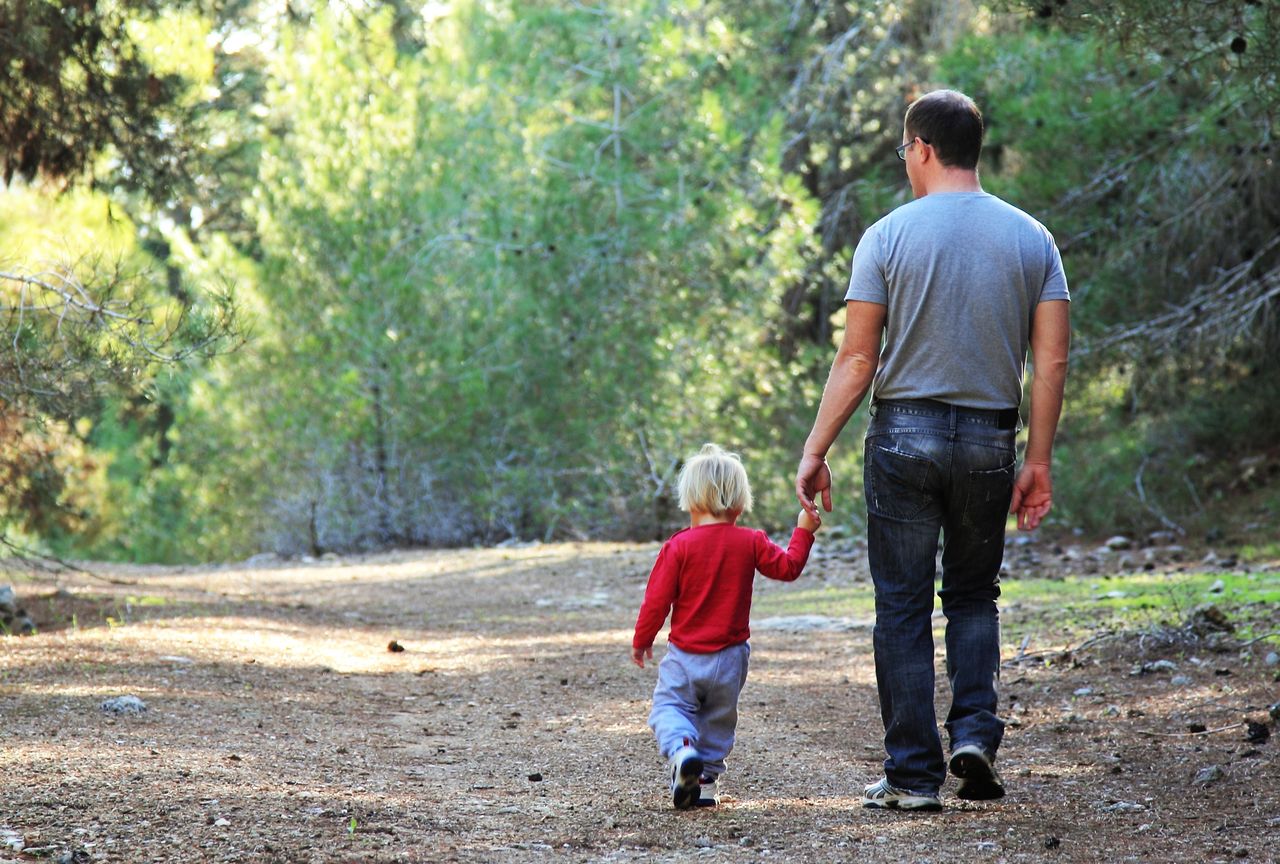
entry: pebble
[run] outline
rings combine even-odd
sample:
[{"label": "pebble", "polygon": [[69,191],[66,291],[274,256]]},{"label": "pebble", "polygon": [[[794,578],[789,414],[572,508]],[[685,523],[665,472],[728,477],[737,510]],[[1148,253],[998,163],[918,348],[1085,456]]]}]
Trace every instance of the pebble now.
[{"label": "pebble", "polygon": [[111,697],[100,704],[100,708],[103,712],[120,715],[125,714],[140,714],[148,710],[145,702],[136,696],[130,695]]},{"label": "pebble", "polygon": [[1119,801],[1101,808],[1106,812],[1120,813],[1141,812],[1147,809],[1144,805],[1135,802]]},{"label": "pebble", "polygon": [[1225,775],[1223,769],[1217,765],[1211,765],[1200,769],[1197,773],[1193,782],[1198,785],[1205,786],[1222,779]]},{"label": "pebble", "polygon": [[226,827],[231,825],[230,821],[225,818],[219,818],[213,823],[215,827]]},{"label": "pebble", "polygon": [[6,827],[0,830],[0,846],[7,847],[16,852],[21,852],[25,845],[25,840],[22,834]]},{"label": "pebble", "polygon": [[1273,651],[1267,654],[1264,659],[1265,666],[1275,666],[1280,664],[1280,653]]},{"label": "pebble", "polygon": [[1186,686],[1191,684],[1191,678],[1185,675],[1177,675],[1170,678],[1170,683],[1175,686]]}]

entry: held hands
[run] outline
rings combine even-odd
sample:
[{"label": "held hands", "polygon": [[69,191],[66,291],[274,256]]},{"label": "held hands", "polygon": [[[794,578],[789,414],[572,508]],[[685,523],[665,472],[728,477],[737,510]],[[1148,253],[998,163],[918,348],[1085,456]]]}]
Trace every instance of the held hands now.
[{"label": "held hands", "polygon": [[644,668],[646,659],[652,660],[653,656],[653,650],[651,645],[648,648],[640,649],[633,647],[631,651],[631,656],[632,662],[640,668]]},{"label": "held hands", "polygon": [[799,501],[807,514],[820,525],[821,521],[815,501],[820,492],[823,509],[830,513],[832,509],[831,486],[831,476],[829,468],[824,458],[813,454],[805,454],[802,458],[796,475],[796,493]]},{"label": "held hands", "polygon": [[816,512],[812,515],[807,511],[801,510],[797,518],[797,526],[813,533],[817,532],[821,526],[821,516]]},{"label": "held hands", "polygon": [[1016,513],[1018,529],[1025,531],[1035,530],[1052,507],[1052,486],[1050,466],[1046,463],[1026,462],[1021,470],[1015,482],[1010,509],[1010,513]]}]

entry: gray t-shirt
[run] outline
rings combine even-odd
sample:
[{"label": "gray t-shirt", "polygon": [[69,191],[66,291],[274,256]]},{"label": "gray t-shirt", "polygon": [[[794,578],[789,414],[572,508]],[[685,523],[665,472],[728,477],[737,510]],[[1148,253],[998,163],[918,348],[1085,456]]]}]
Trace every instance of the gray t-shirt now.
[{"label": "gray t-shirt", "polygon": [[1070,300],[1059,252],[1049,231],[1031,216],[985,192],[933,193],[893,210],[864,233],[854,253],[851,279],[846,299],[878,303],[887,306],[885,339],[873,387],[874,399],[932,399],[974,408],[1001,409],[1019,406],[1032,318],[1040,300]]}]

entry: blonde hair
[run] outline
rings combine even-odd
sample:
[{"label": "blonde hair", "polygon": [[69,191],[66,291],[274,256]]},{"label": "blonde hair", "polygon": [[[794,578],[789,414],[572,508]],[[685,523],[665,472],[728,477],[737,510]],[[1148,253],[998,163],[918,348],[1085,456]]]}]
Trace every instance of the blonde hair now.
[{"label": "blonde hair", "polygon": [[741,513],[749,511],[752,506],[752,494],[747,474],[739,456],[707,442],[696,455],[687,460],[680,472],[678,483],[680,509],[689,512],[696,509],[718,517],[730,511]]}]

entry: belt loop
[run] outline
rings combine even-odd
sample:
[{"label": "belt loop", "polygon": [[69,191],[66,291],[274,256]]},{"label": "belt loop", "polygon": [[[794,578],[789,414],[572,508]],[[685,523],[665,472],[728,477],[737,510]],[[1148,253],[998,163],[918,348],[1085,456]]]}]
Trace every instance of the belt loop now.
[{"label": "belt loop", "polygon": [[958,410],[955,404],[949,404],[949,431],[950,435],[955,436],[957,429],[957,418]]}]

